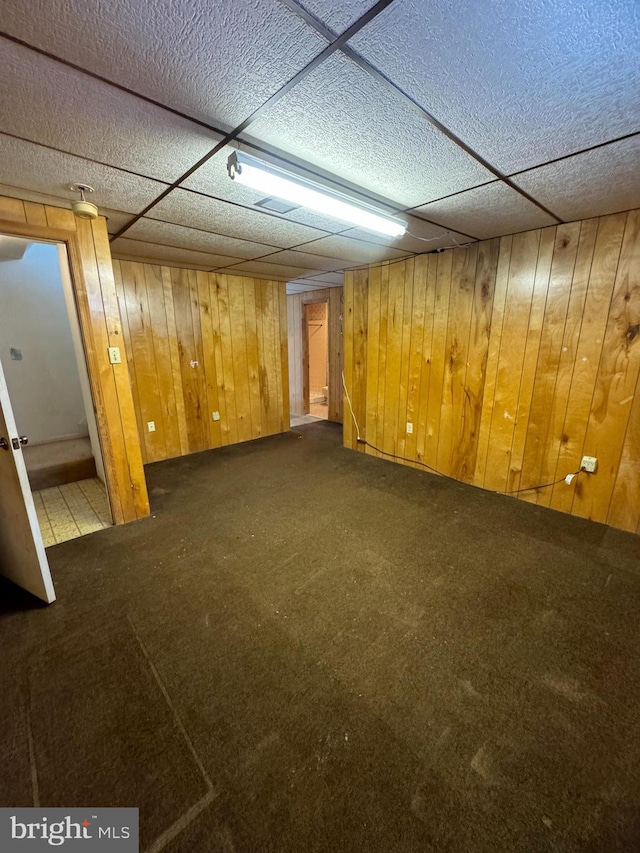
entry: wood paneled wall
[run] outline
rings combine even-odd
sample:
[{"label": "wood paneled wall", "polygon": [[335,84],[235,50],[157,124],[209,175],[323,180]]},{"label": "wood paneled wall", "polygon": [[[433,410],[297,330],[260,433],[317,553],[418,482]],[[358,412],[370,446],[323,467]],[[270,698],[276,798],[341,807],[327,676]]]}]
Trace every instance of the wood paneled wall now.
[{"label": "wood paneled wall", "polygon": [[[445,475],[495,491],[510,492],[557,480],[579,469],[583,454],[598,457],[600,467],[595,475],[580,474],[571,484],[519,493],[519,498],[640,534],[640,210],[488,240],[471,246],[345,273],[345,376],[363,437],[387,453],[425,463]],[[350,413],[345,412],[344,445],[370,454],[376,452],[358,443]],[[413,434],[407,434],[407,422],[413,423]]]},{"label": "wood paneled wall", "polygon": [[[123,261],[113,261],[139,431],[145,462],[153,462],[289,430],[286,299],[284,283]],[[147,423],[155,422],[155,432],[148,432]],[[213,421],[212,413],[219,412],[220,420]]]},{"label": "wood paneled wall", "polygon": [[342,380],[343,358],[343,287],[333,287],[303,293],[291,294],[286,297],[287,303],[289,354],[290,408],[296,414],[305,414],[304,391],[304,370],[303,304],[321,301],[328,302],[329,395],[328,408],[328,420],[343,423],[343,397]]},{"label": "wood paneled wall", "polygon": [[149,515],[149,506],[126,357],[122,364],[110,365],[107,348],[118,346],[126,355],[118,307],[105,219],[101,217],[91,221],[77,219],[70,210],[12,198],[0,197],[0,233],[65,243],[67,247],[76,303],[95,409],[112,512],[116,525]]}]

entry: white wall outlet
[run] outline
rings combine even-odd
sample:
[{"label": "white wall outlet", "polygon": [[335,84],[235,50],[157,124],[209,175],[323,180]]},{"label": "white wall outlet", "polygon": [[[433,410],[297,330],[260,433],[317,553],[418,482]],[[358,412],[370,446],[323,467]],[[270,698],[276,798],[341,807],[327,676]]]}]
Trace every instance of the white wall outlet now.
[{"label": "white wall outlet", "polygon": [[216,411],[212,412],[212,417],[213,421],[219,421],[220,419],[220,415],[219,411]]},{"label": "white wall outlet", "polygon": [[581,463],[581,469],[589,473],[595,473],[597,470],[597,458],[589,456],[583,456]]},{"label": "white wall outlet", "polygon": [[150,432],[154,432],[156,428],[155,426],[155,422],[154,421],[150,421],[147,423],[148,431]]},{"label": "white wall outlet", "polygon": [[120,364],[121,360],[120,347],[108,347],[109,360],[111,364]]},{"label": "white wall outlet", "polygon": [[409,422],[407,422],[406,427],[407,434],[413,434],[413,423]]}]

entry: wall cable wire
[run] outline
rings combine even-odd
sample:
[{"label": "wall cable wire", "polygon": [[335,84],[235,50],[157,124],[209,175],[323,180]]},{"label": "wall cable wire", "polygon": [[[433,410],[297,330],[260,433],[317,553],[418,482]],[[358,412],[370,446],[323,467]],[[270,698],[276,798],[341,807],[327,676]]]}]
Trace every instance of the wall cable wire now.
[{"label": "wall cable wire", "polygon": [[[418,465],[427,470],[440,476],[458,483],[462,482],[454,477],[450,476],[419,460],[408,459],[406,457],[388,452],[376,446],[361,436],[359,426],[353,408],[351,400],[346,384],[344,370],[342,372],[342,381],[345,394],[356,430],[356,435],[357,443],[366,445],[377,452],[385,456],[407,462],[413,465]],[[496,494],[513,495],[529,491],[535,491],[554,486],[573,478],[585,470],[581,467],[576,471],[572,472],[552,482],[517,489],[508,491],[498,491],[490,489],[485,489]]]}]

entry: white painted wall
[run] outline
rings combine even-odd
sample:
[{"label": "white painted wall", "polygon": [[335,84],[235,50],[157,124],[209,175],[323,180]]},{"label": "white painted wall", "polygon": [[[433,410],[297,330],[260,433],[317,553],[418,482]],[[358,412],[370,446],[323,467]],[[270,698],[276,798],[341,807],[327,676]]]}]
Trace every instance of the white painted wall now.
[{"label": "white painted wall", "polygon": [[[84,404],[58,259],[57,246],[49,244],[32,244],[21,260],[0,262],[0,354],[18,431],[28,436],[31,444],[63,438],[88,435]],[[9,352],[12,347],[22,351],[22,361],[13,360]]]}]

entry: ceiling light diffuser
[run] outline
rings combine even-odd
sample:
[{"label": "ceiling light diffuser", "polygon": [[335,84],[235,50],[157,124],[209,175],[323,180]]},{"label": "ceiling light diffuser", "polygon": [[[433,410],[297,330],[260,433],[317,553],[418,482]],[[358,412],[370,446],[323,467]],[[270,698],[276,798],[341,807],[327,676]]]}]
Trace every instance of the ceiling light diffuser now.
[{"label": "ceiling light diffuser", "polygon": [[371,206],[354,200],[343,194],[287,172],[244,152],[236,151],[228,158],[227,167],[229,176],[239,183],[266,194],[312,210],[335,219],[390,237],[401,237],[405,232],[407,227],[405,222],[387,215]]}]

